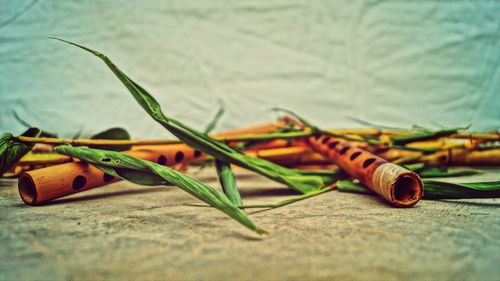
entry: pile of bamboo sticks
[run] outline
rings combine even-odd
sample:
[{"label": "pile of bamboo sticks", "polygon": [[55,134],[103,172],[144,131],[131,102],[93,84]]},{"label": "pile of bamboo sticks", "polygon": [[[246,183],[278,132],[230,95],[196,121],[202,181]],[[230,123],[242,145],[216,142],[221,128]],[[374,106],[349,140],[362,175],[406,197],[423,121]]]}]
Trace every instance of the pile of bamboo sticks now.
[{"label": "pile of bamboo sticks", "polygon": [[[289,168],[308,170],[334,170],[340,168],[381,195],[394,205],[411,206],[417,203],[422,196],[422,185],[418,177],[394,164],[423,163],[427,165],[456,165],[475,166],[479,165],[496,166],[500,165],[500,148],[482,149],[482,144],[496,142],[500,139],[499,133],[480,134],[461,132],[456,132],[423,140],[410,141],[400,145],[394,145],[395,141],[413,135],[414,131],[403,131],[372,129],[327,130],[335,137],[309,132],[305,130],[293,134],[270,137],[282,128],[297,124],[287,117],[280,121],[211,135],[235,148],[248,141],[255,141],[254,145],[245,147],[243,154],[264,159]],[[14,165],[7,175],[19,177],[19,192],[22,199],[26,204],[33,205],[43,204],[58,198],[108,184],[117,180],[95,167],[67,156],[51,153],[40,153],[30,152]],[[48,145],[69,144],[73,145],[114,144],[133,144],[132,149],[123,153],[142,159],[173,167],[183,172],[189,165],[201,164],[208,161],[210,157],[178,141],[168,140],[147,140],[141,141],[113,140],[69,140],[41,138],[18,137],[19,141],[31,143],[40,143]],[[403,194],[399,194],[396,186],[400,180],[408,186]],[[379,166],[390,172],[381,176]]]}]

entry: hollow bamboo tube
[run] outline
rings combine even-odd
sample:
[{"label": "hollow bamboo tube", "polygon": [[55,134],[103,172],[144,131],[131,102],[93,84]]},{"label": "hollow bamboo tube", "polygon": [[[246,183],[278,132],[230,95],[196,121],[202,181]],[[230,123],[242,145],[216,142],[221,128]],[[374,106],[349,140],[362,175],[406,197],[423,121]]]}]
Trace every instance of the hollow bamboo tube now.
[{"label": "hollow bamboo tube", "polygon": [[394,206],[399,207],[409,207],[413,206],[421,200],[423,193],[423,184],[417,174],[392,163],[388,162],[382,158],[356,147],[352,147],[349,143],[343,141],[329,136],[321,135],[317,135],[308,139],[311,146],[316,150],[335,163],[349,174],[359,180],[363,184],[381,196]]},{"label": "hollow bamboo tube", "polygon": [[[70,162],[45,168],[29,171],[22,174],[19,179],[18,186],[19,192],[22,199],[27,205],[39,205],[55,199],[97,187],[113,182],[115,179],[89,164],[82,162]],[[124,153],[141,159],[159,163],[159,164],[171,166],[190,161],[195,158],[202,157],[202,154],[183,144],[169,145],[148,147],[144,149],[128,151]]]}]

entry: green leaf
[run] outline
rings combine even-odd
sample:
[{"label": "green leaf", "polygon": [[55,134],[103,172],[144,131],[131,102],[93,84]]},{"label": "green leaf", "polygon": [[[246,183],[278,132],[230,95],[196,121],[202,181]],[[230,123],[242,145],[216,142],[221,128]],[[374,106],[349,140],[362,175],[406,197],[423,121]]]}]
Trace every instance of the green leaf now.
[{"label": "green leaf", "polygon": [[500,181],[467,183],[455,183],[423,179],[424,187],[424,197],[427,199],[449,199],[472,198],[493,198],[500,197]]},{"label": "green leaf", "polygon": [[166,166],[161,165],[149,161],[141,160],[131,156],[117,152],[80,147],[62,146],[55,147],[56,152],[80,159],[89,163],[106,173],[136,183],[147,185],[172,184],[178,187],[206,203],[218,209],[248,228],[260,234],[266,232],[259,228],[249,219],[245,213],[227,199],[225,195],[210,186],[196,180],[172,169]]},{"label": "green leaf", "polygon": [[413,164],[408,164],[402,165],[406,168],[411,171],[416,172],[424,168],[425,167],[425,163],[411,163]]},{"label": "green leaf", "polygon": [[112,61],[104,55],[88,48],[65,40],[53,38],[83,49],[95,55],[104,61],[105,63],[125,86],[143,109],[155,120],[189,146],[210,155],[215,158],[222,161],[235,164],[258,173],[271,179],[282,183],[295,190],[305,193],[320,189],[324,186],[328,185],[336,179],[335,175],[328,177],[306,175],[299,171],[290,170],[276,164],[270,162],[263,159],[247,156],[224,144],[175,120],[164,115],[158,102],[144,89],[139,85],[133,81],[114,65]]},{"label": "green leaf", "polygon": [[223,115],[225,111],[224,107],[222,106],[221,106],[213,118],[207,126],[204,131],[205,134],[207,134],[213,131],[213,130],[217,125],[220,119]]},{"label": "green leaf", "polygon": [[480,174],[483,172],[479,171],[470,169],[453,169],[451,170],[445,167],[425,167],[425,168],[417,172],[423,178],[444,177],[452,177],[467,176]]},{"label": "green leaf", "polygon": [[222,187],[224,192],[228,198],[233,204],[238,206],[243,204],[242,203],[241,197],[236,183],[236,179],[234,174],[231,169],[230,164],[219,160],[215,160],[215,165],[219,178]]},{"label": "green leaf", "polygon": [[346,180],[338,180],[336,184],[337,188],[341,191],[357,193],[368,194],[375,195],[375,193],[361,184]]},{"label": "green leaf", "polygon": [[[111,128],[91,136],[91,139],[116,140],[130,140],[131,138],[127,130],[123,128],[117,127],[113,128]],[[132,146],[130,145],[92,145],[94,146],[89,146],[90,148],[110,150],[119,151],[129,150]]]},{"label": "green leaf", "polygon": [[[455,183],[425,179],[423,179],[424,189],[424,199],[453,199],[476,198],[493,198],[500,197],[500,181],[488,182],[462,183]],[[360,184],[342,180],[337,182],[338,189],[342,191],[375,195],[375,193]]]},{"label": "green leaf", "polygon": [[427,166],[423,163],[416,163],[414,164],[410,164],[404,165],[406,168],[417,173],[421,178],[445,177],[452,177],[467,176],[481,174],[482,172],[477,170],[467,169],[451,169],[451,170],[446,167],[439,167]]},{"label": "green leaf", "polygon": [[333,188],[329,186],[318,190],[313,191],[284,200],[279,202],[275,204],[265,204],[247,205],[243,205],[239,207],[243,209],[256,208],[267,208],[274,209],[306,199],[322,194],[329,191],[333,190]]},{"label": "green leaf", "polygon": [[[11,168],[11,166],[18,162],[22,157],[30,151],[34,144],[27,144],[17,141],[13,135],[9,133],[5,133],[0,136],[0,176],[2,175]],[[38,137],[42,132],[37,128],[30,128],[22,134],[22,136],[33,137]]]}]

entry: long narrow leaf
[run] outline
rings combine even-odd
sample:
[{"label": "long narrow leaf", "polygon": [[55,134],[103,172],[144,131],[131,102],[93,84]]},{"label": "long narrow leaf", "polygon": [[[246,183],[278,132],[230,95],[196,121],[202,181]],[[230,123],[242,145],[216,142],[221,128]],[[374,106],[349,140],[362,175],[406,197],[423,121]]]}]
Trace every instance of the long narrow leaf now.
[{"label": "long narrow leaf", "polygon": [[231,169],[230,164],[219,160],[215,160],[215,165],[219,178],[222,187],[224,192],[228,198],[233,204],[238,206],[243,204],[241,198],[236,182],[235,176]]},{"label": "long narrow leaf", "polygon": [[204,131],[205,134],[208,134],[213,131],[213,130],[217,125],[220,119],[223,115],[225,111],[224,107],[222,106],[221,106],[213,118],[206,127]]},{"label": "long narrow leaf", "polygon": [[304,194],[298,195],[288,199],[283,200],[275,204],[265,204],[247,205],[243,205],[239,207],[243,209],[258,208],[268,208],[273,209],[281,207],[290,204],[303,200],[322,194],[329,191],[333,190],[334,188],[330,186],[324,188],[306,193]]},{"label": "long narrow leaf", "polygon": [[369,189],[358,183],[346,180],[338,180],[336,184],[337,188],[341,191],[366,194],[376,195],[376,193],[375,193]]},{"label": "long narrow leaf", "polygon": [[439,167],[427,166],[423,163],[417,163],[413,164],[403,165],[410,170],[415,172],[422,178],[448,177],[452,177],[467,176],[481,174],[482,172],[477,170],[467,169],[451,169],[451,170],[446,167]]},{"label": "long narrow leaf", "polygon": [[448,199],[471,198],[491,198],[500,197],[500,181],[488,182],[462,183],[453,183],[441,181],[423,179],[424,187],[424,194],[425,198],[430,199]]},{"label": "long narrow leaf", "polygon": [[[500,197],[500,181],[467,183],[454,183],[442,181],[423,179],[424,187],[424,199],[454,199],[477,198],[495,198]],[[367,194],[376,194],[360,184],[349,181],[338,181],[336,185],[339,190],[342,191]]]},{"label": "long narrow leaf", "polygon": [[105,63],[125,86],[144,110],[155,120],[188,145],[194,148],[212,156],[217,159],[226,162],[232,163],[256,172],[271,179],[282,183],[300,192],[305,193],[319,189],[330,184],[336,179],[335,175],[327,176],[313,176],[305,175],[298,171],[290,170],[278,165],[262,159],[246,156],[226,145],[171,118],[166,117],[163,113],[159,104],[146,90],[133,81],[113,64],[109,58],[98,52],[74,43],[60,39],[54,38],[83,49],[95,55],[104,61]]},{"label": "long narrow leaf", "polygon": [[147,185],[172,184],[187,192],[206,203],[218,209],[248,228],[260,234],[265,232],[254,224],[244,212],[228,200],[226,196],[212,187],[165,166],[148,161],[138,159],[134,157],[117,152],[80,147],[62,146],[55,147],[56,152],[80,159],[93,165],[112,176],[119,177],[132,182]]}]

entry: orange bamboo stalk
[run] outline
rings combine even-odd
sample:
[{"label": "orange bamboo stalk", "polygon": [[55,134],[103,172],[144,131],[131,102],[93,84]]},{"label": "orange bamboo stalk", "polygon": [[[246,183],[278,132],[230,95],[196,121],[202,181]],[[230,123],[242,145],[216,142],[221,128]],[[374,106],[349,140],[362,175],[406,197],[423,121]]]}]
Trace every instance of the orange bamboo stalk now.
[{"label": "orange bamboo stalk", "polygon": [[382,158],[359,148],[351,146],[348,142],[328,136],[320,135],[308,139],[311,146],[316,150],[335,163],[349,174],[359,180],[363,184],[387,200],[388,202],[397,207],[409,207],[413,206],[421,200],[423,193],[423,185],[418,175],[393,163],[388,162]]}]

